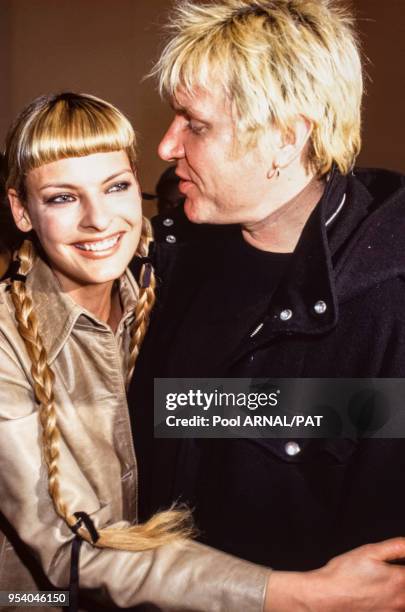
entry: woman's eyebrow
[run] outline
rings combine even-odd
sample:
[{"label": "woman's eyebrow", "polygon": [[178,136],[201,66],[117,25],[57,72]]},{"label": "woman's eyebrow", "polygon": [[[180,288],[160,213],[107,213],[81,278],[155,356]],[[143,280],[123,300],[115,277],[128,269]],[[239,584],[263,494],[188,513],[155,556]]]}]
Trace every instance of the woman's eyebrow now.
[{"label": "woman's eyebrow", "polygon": [[102,184],[104,184],[123,174],[130,173],[132,174],[133,172],[131,168],[126,168],[114,174],[113,174],[104,180]]},{"label": "woman's eyebrow", "polygon": [[68,183],[48,183],[40,187],[40,191],[50,187],[61,188],[74,189],[76,186],[74,184]]},{"label": "woman's eyebrow", "polygon": [[[77,188],[77,185],[70,183],[65,183],[51,182],[53,183],[48,183],[40,187],[40,191],[50,187],[57,188],[73,189]],[[129,167],[118,172],[113,174],[107,178],[103,180],[102,184],[104,184],[123,174],[132,173],[132,171]]]}]

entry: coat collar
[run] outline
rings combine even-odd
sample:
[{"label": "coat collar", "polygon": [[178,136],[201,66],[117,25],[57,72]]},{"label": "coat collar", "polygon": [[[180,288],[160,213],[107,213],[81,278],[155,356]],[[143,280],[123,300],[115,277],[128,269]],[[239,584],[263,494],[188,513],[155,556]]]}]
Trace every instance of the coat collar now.
[{"label": "coat collar", "polygon": [[[405,216],[403,212],[403,204],[405,197],[405,176],[389,171],[358,169],[348,175],[342,176],[335,167],[331,173],[321,200],[308,219],[287,269],[275,292],[255,305],[254,310],[257,314],[249,333],[254,345],[265,342],[272,336],[286,333],[321,334],[335,328],[339,316],[338,305],[373,286],[377,283],[398,274],[405,276]],[[181,207],[171,212],[169,216],[159,216],[153,220],[155,236],[159,246],[155,255],[158,269],[173,266],[173,261],[186,257],[187,249],[194,246],[201,253],[209,243],[211,252],[221,254],[224,235],[235,230],[235,226],[195,225],[188,221]],[[280,315],[290,311],[292,315],[286,318]]]},{"label": "coat collar", "polygon": [[[48,362],[52,363],[66,343],[73,329],[78,322],[102,329],[109,329],[107,325],[100,321],[91,313],[79,305],[67,294],[61,291],[58,281],[51,269],[41,258],[37,258],[27,279],[27,287],[32,296],[34,309],[38,322],[38,329],[48,355]],[[119,289],[123,306],[123,319],[133,318],[138,292],[138,286],[129,270],[127,270],[119,280],[120,285]]]},{"label": "coat collar", "polygon": [[354,228],[367,214],[366,202],[368,198],[366,190],[360,188],[363,197],[353,188],[350,177],[342,176],[337,170],[333,170],[320,201],[311,214],[306,223],[286,272],[267,306],[262,303],[262,311],[267,313],[251,332],[251,339],[258,344],[273,335],[298,333],[318,335],[327,332],[336,326],[338,319],[338,299],[335,280],[334,259]]},{"label": "coat collar", "polygon": [[337,262],[335,267],[336,289],[342,303],[393,277],[405,277],[405,212],[404,208],[405,196],[405,185],[398,188],[381,204],[374,209],[374,201],[371,207],[372,213],[365,219]]}]

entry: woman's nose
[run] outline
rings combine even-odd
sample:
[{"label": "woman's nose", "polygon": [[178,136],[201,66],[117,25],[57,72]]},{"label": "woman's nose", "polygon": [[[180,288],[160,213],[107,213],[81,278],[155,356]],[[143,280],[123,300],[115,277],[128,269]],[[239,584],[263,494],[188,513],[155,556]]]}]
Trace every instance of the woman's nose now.
[{"label": "woman's nose", "polygon": [[112,217],[112,212],[102,195],[88,194],[83,199],[83,207],[82,205],[83,214],[81,220],[81,226],[87,228],[91,228],[99,231],[103,231],[109,227]]}]

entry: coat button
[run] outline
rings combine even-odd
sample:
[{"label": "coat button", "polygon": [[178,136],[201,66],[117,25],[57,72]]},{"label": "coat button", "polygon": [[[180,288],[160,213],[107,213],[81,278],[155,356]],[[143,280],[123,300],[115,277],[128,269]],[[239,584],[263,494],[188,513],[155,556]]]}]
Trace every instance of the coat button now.
[{"label": "coat button", "polygon": [[285,452],[288,456],[296,456],[301,450],[301,449],[297,442],[293,441],[290,441],[285,444],[284,448]]},{"label": "coat button", "polygon": [[315,303],[314,307],[313,307],[316,314],[323,314],[326,312],[327,308],[327,306],[325,302],[321,300],[320,300]]},{"label": "coat button", "polygon": [[165,227],[169,227],[173,226],[174,222],[174,220],[170,218],[166,218],[163,220],[163,224]]},{"label": "coat button", "polygon": [[166,242],[170,244],[175,244],[176,242],[176,237],[174,235],[170,235],[170,234],[166,236]]},{"label": "coat button", "polygon": [[281,321],[287,321],[292,317],[293,313],[291,309],[285,309],[281,311],[279,317]]}]

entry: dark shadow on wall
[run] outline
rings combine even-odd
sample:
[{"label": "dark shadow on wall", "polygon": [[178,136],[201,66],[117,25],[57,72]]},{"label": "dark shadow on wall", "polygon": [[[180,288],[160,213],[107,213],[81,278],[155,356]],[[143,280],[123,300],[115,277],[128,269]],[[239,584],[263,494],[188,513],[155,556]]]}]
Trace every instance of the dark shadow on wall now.
[{"label": "dark shadow on wall", "polygon": [[365,58],[365,67],[369,78],[366,79],[366,94],[364,102],[363,125],[363,149],[359,159],[359,164],[365,166],[378,166],[405,171],[405,123],[404,119],[405,77],[404,59],[405,55],[405,0],[389,0],[383,3],[379,0],[353,0],[353,4],[358,21]]},{"label": "dark shadow on wall", "polygon": [[1,90],[0,99],[0,136],[3,143],[4,137],[14,113],[12,106],[11,85],[11,72],[12,68],[11,47],[11,33],[12,31],[10,15],[10,10],[11,0],[2,0],[0,3],[0,60]]}]

